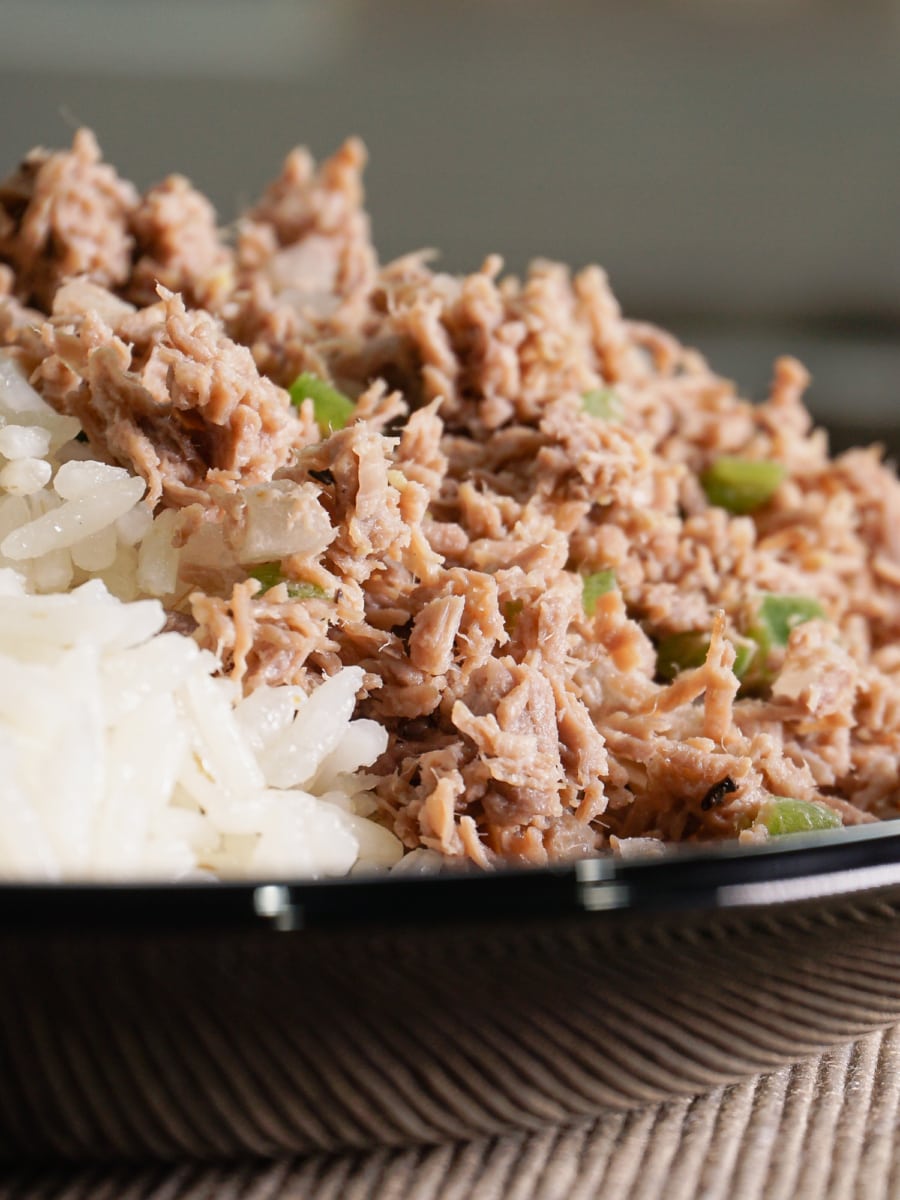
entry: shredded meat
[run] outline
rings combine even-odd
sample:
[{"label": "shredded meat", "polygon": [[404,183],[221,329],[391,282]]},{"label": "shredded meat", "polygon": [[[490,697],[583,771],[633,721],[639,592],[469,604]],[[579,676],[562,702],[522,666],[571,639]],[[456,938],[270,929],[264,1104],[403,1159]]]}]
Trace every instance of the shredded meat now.
[{"label": "shredded meat", "polygon": [[249,351],[227,338],[213,317],[202,311],[188,311],[180,297],[159,288],[163,302],[147,354],[139,358],[93,308],[75,319],[64,313],[43,327],[47,356],[35,374],[57,406],[79,418],[94,447],[106,457],[130,467],[147,480],[151,504],[163,497],[173,504],[207,500],[206,488],[214,484],[233,490],[237,484],[269,480],[298,443],[299,433],[286,392],[258,373]]},{"label": "shredded meat", "polygon": [[[318,345],[334,341],[338,355],[359,344],[358,327],[367,317],[376,280],[376,259],[370,238],[368,218],[362,207],[363,193],[361,175],[366,153],[358,139],[350,139],[318,169],[306,149],[297,149],[287,156],[281,174],[241,222],[237,245],[238,288],[227,311],[229,333],[250,347],[262,371],[285,386],[304,369],[321,373],[331,353],[323,354]],[[370,371],[366,382],[378,373]]]},{"label": "shredded meat", "polygon": [[[765,806],[781,795],[829,806],[845,824],[896,814],[900,777],[900,484],[875,447],[831,459],[802,402],[809,376],[794,359],[778,361],[768,399],[755,406],[667,333],[623,316],[602,271],[537,261],[522,280],[506,276],[496,255],[465,278],[434,270],[423,252],[379,266],[362,201],[363,146],[352,139],[318,168],[305,150],[291,152],[280,175],[238,224],[234,248],[220,236],[211,205],[182,178],[172,176],[141,197],[101,161],[93,136],[82,130],[66,153],[34,152],[0,192],[0,333],[51,405],[79,417],[96,453],[143,475],[181,557],[171,627],[189,629],[245,688],[289,682],[312,687],[345,664],[364,668],[358,712],[385,723],[390,743],[378,765],[381,814],[409,847],[424,846],[480,864],[548,862],[607,848],[626,855],[669,839],[766,838]],[[749,512],[731,512],[707,492],[704,473],[724,456],[780,465],[782,481]],[[285,390],[300,372],[311,372],[354,402],[348,423],[330,433],[310,397],[293,407]],[[764,595],[817,602],[776,637],[759,629]],[[690,660],[663,671],[664,647],[681,637],[693,648]]]},{"label": "shredded meat", "polygon": [[183,177],[174,175],[149,190],[131,214],[130,228],[135,244],[135,261],[126,291],[128,298],[140,305],[152,305],[156,300],[158,284],[181,293],[186,303],[216,311],[230,293],[233,282],[232,254],[219,238],[214,210],[210,202]]},{"label": "shredded meat", "polygon": [[452,665],[456,637],[465,607],[465,600],[459,596],[445,596],[428,602],[415,615],[409,640],[410,659],[415,667],[432,676],[446,675]]},{"label": "shredded meat", "polygon": [[127,222],[139,199],[134,188],[101,161],[99,148],[92,132],[82,129],[76,134],[71,151],[49,153],[41,149],[30,152],[16,172],[0,186],[0,260],[14,268],[16,279],[15,293],[20,300],[49,310],[56,289],[69,278],[84,274],[103,286],[118,286],[126,281],[130,272],[132,244]]}]

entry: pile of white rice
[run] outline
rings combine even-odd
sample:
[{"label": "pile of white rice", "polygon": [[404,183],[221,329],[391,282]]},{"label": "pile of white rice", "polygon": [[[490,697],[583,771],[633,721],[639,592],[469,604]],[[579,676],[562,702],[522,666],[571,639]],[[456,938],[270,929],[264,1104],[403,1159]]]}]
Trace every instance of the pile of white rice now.
[{"label": "pile of white rice", "polygon": [[399,840],[372,819],[371,779],[362,772],[386,748],[386,733],[376,722],[351,720],[362,671],[347,667],[308,696],[296,687],[261,688],[245,699],[231,682],[217,675],[218,660],[181,633],[161,632],[166,617],[160,600],[137,597],[163,594],[157,581],[171,572],[172,563],[159,564],[159,528],[141,502],[145,483],[125,470],[86,459],[77,421],[56,414],[24,380],[13,360],[0,356],[0,878],[33,880],[154,878],[169,880],[202,876],[319,877],[393,865],[403,854]]}]

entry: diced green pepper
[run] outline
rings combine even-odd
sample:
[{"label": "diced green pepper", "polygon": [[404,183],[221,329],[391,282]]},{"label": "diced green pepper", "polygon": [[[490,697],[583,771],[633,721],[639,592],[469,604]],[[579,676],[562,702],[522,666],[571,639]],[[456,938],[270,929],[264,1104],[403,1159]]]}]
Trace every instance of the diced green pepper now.
[{"label": "diced green pepper", "polygon": [[287,587],[288,596],[292,599],[316,599],[331,600],[334,598],[320,586],[306,582],[288,582]]},{"label": "diced green pepper", "polygon": [[504,603],[503,608],[504,625],[508,635],[512,636],[517,620],[523,609],[525,603],[521,600],[511,600]]},{"label": "diced green pepper", "polygon": [[261,563],[249,570],[248,574],[262,584],[262,591],[256,594],[261,595],[282,582],[286,582],[288,596],[292,599],[332,599],[326,591],[317,585],[306,582],[289,581],[285,579],[278,562]]},{"label": "diced green pepper", "polygon": [[[708,654],[710,638],[706,632],[689,631],[667,636],[660,641],[657,648],[657,677],[670,682],[682,671],[702,666]],[[736,652],[732,670],[738,679],[743,679],[757,654],[757,645],[748,638],[731,637]]]},{"label": "diced green pepper", "polygon": [[598,598],[618,587],[615,573],[611,568],[585,576],[583,580],[583,588],[582,601],[585,614],[589,617],[595,616]]},{"label": "diced green pepper", "polygon": [[606,387],[591,390],[583,394],[583,406],[585,411],[592,416],[605,420],[614,421],[621,420],[624,413],[624,408],[621,396],[614,388]]},{"label": "diced green pepper", "polygon": [[343,428],[355,411],[355,405],[348,397],[312,373],[304,372],[288,388],[292,404],[298,407],[308,398],[312,400],[315,419],[323,436]]},{"label": "diced green pepper", "polygon": [[749,634],[767,651],[771,646],[786,647],[791,631],[797,626],[809,620],[825,617],[825,613],[818,601],[811,597],[796,595],[780,595],[771,593],[764,596],[760,604],[756,621]]},{"label": "diced green pepper", "polygon": [[740,637],[733,637],[732,641],[735,648],[735,658],[732,668],[733,673],[739,680],[743,680],[753,665],[758,653],[758,646],[752,639]]},{"label": "diced green pepper", "polygon": [[711,504],[726,509],[733,514],[742,515],[754,512],[770,500],[785,476],[785,469],[780,463],[764,460],[753,460],[737,457],[723,456],[715,461],[700,474],[700,482]]},{"label": "diced green pepper", "polygon": [[284,577],[279,562],[266,562],[249,569],[248,574],[262,585],[261,594],[283,581]]},{"label": "diced green pepper", "polygon": [[706,659],[710,643],[709,633],[689,631],[666,636],[660,641],[657,650],[657,674],[662,680],[670,681],[683,671],[702,666]]},{"label": "diced green pepper", "polygon": [[831,809],[821,803],[805,801],[786,797],[774,797],[761,807],[759,816],[771,836],[777,836],[815,831],[842,827],[841,817]]},{"label": "diced green pepper", "polygon": [[817,600],[804,596],[779,595],[771,593],[762,597],[753,623],[746,632],[756,650],[744,672],[744,683],[751,692],[765,689],[772,681],[772,671],[768,666],[768,658],[773,648],[783,648],[787,645],[791,631],[797,626],[811,619],[823,618],[827,615]]}]

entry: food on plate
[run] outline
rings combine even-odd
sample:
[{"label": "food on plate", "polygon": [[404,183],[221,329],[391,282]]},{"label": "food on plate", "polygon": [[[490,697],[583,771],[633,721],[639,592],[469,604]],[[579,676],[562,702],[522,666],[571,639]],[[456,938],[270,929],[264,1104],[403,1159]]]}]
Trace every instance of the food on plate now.
[{"label": "food on plate", "polygon": [[[380,264],[362,205],[363,146],[352,139],[320,167],[301,149],[227,235],[208,201],[179,175],[140,193],[103,161],[92,133],[80,130],[68,151],[33,151],[0,188],[0,646],[4,672],[31,698],[18,706],[10,684],[0,723],[6,778],[0,856],[3,873],[328,873],[403,860],[400,870],[452,860],[537,864],[610,850],[629,855],[661,842],[739,837],[747,842],[896,815],[900,750],[900,485],[876,446],[832,457],[802,402],[808,375],[794,359],[778,360],[769,396],[754,405],[666,332],[622,316],[602,271],[536,261],[523,280],[504,275],[495,255],[467,277],[438,271],[425,251]],[[36,748],[53,740],[85,761],[77,800],[64,799],[64,759],[44,765]],[[169,731],[138,738],[142,705]]]},{"label": "food on plate", "polygon": [[141,503],[146,483],[123,468],[91,460],[76,420],[53,412],[29,386],[11,360],[0,356],[0,446],[7,461],[0,472],[0,540],[5,564],[0,570],[0,876],[20,878],[174,878],[206,873],[272,876],[344,874],[354,866],[390,866],[402,856],[402,845],[386,828],[366,818],[376,809],[372,776],[359,770],[385,751],[386,731],[373,720],[351,720],[363,672],[358,666],[338,670],[310,695],[290,684],[258,687],[248,698],[222,673],[218,657],[181,633],[158,599],[132,599],[141,588],[158,587],[161,556],[153,549],[151,510]]}]

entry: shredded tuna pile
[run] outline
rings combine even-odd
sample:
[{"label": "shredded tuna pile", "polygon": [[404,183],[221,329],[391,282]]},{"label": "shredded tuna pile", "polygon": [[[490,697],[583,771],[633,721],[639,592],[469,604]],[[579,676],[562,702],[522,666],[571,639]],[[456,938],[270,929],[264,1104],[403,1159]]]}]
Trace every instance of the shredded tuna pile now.
[{"label": "shredded tuna pile", "polygon": [[[378,765],[381,818],[406,844],[477,862],[539,863],[664,840],[770,837],[773,800],[789,797],[849,824],[897,814],[900,760],[900,484],[875,447],[829,459],[825,433],[813,429],[802,399],[808,376],[795,360],[778,361],[769,397],[754,405],[668,334],[623,317],[602,272],[537,261],[523,280],[504,276],[496,256],[464,278],[436,271],[424,252],[379,265],[362,205],[363,147],[351,140],[318,169],[304,150],[291,153],[279,177],[226,237],[208,201],[177,175],[141,195],[103,162],[92,134],[80,130],[68,152],[34,151],[0,189],[0,335],[48,402],[81,420],[94,455],[143,475],[166,551],[178,549],[177,570],[157,587],[175,625],[218,652],[247,692],[263,682],[314,685],[346,665],[365,670],[356,713],[384,723],[390,743]],[[774,484],[751,504],[724,502],[709,485],[710,473],[731,462],[775,464]],[[355,404],[347,424],[328,433],[310,396],[294,404],[286,389],[301,375],[329,383]],[[759,633],[768,596],[787,613],[782,638]]]}]

